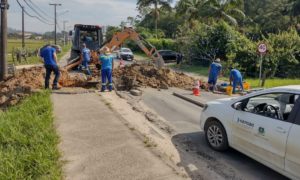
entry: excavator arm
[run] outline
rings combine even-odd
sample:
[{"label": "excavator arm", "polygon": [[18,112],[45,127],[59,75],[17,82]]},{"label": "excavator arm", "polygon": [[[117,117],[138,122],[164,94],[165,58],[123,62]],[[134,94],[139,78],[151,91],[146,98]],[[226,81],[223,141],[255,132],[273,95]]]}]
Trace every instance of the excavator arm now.
[{"label": "excavator arm", "polygon": [[164,61],[161,56],[158,52],[156,48],[139,35],[134,29],[130,28],[123,28],[125,29],[121,32],[119,32],[115,33],[113,37],[109,43],[105,44],[102,48],[107,47],[112,51],[114,51],[116,49],[123,43],[128,39],[130,39],[134,41],[146,55],[152,59],[157,66],[158,68],[162,68],[164,65]]},{"label": "excavator arm", "polygon": [[[105,47],[107,47],[112,51],[113,51],[119,47],[123,43],[128,39],[130,39],[134,41],[146,55],[152,59],[158,68],[160,68],[164,67],[164,61],[160,54],[158,53],[157,49],[138,34],[134,29],[130,28],[124,28],[124,30],[120,32],[115,33],[110,41],[103,46],[100,50],[101,50]],[[65,71],[67,71],[75,67],[76,67],[82,63],[82,57],[80,56],[70,61],[64,68]],[[99,64],[97,52],[93,51],[91,55],[92,57],[92,61],[91,63],[95,64]]]}]

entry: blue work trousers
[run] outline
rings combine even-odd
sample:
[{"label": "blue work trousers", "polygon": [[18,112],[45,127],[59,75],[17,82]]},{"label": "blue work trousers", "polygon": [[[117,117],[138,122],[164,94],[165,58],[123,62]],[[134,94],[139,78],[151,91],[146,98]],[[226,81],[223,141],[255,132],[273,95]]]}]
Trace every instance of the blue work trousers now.
[{"label": "blue work trousers", "polygon": [[242,90],[243,91],[244,91],[242,78],[237,78],[239,79],[234,79],[233,82],[233,93],[232,91],[233,95],[235,92],[235,88],[236,90],[237,85],[241,85],[240,86]]},{"label": "blue work trousers", "polygon": [[45,84],[45,88],[47,89],[49,88],[49,84],[51,73],[54,72],[55,76],[54,80],[53,81],[53,87],[57,87],[58,82],[60,75],[59,69],[57,65],[45,65],[46,71]]},{"label": "blue work trousers", "polygon": [[83,60],[82,65],[84,68],[87,74],[87,75],[91,75],[91,73],[89,67],[89,61],[85,60]]},{"label": "blue work trousers", "polygon": [[109,91],[111,91],[113,87],[112,80],[112,69],[102,69],[101,72],[102,82],[102,86],[101,91],[105,91],[106,89],[107,81],[108,79],[109,87]]}]

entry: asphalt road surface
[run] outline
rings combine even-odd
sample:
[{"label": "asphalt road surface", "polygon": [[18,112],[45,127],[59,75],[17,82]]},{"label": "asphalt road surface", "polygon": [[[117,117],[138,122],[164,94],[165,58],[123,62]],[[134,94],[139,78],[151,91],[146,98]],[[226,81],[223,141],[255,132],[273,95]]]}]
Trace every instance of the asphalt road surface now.
[{"label": "asphalt road surface", "polygon": [[184,100],[178,98],[172,95],[173,91],[169,90],[159,91],[155,89],[145,89],[145,91],[142,98],[144,103],[173,125],[177,134],[172,139],[175,145],[179,144],[179,145],[189,149],[186,150],[191,152],[189,153],[194,153],[202,159],[206,160],[212,169],[226,179],[260,179],[264,180],[269,179],[275,180],[288,179],[283,176],[263,165],[235,150],[231,149],[228,151],[223,153],[212,151],[208,146],[205,141],[203,132],[200,128],[200,118],[201,108]]}]

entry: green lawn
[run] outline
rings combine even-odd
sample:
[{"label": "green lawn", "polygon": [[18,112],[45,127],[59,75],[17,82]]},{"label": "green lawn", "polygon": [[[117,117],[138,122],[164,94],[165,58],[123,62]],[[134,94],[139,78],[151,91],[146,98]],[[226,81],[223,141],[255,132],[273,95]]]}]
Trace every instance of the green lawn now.
[{"label": "green lawn", "polygon": [[[271,79],[267,79],[265,84],[265,88],[278,87],[278,86],[295,85],[300,85],[300,78],[296,79],[287,79],[273,78]],[[208,67],[198,66],[181,65],[180,71],[181,70],[187,72],[194,73],[201,76],[208,76]],[[259,86],[259,80],[257,79],[249,78],[245,78],[245,81],[249,82],[252,88],[260,87]],[[228,75],[223,75],[225,76],[220,78],[220,79],[226,81],[228,81]],[[171,65],[171,68],[175,68],[175,65]]]},{"label": "green lawn", "polygon": [[45,91],[41,93],[37,93],[26,99],[23,102],[16,106],[11,108],[4,112],[0,112],[0,179],[62,179],[62,164],[59,160],[60,156],[57,146],[59,142],[59,138],[55,130],[53,123],[53,111],[52,104],[50,100],[50,93]]},{"label": "green lawn", "polygon": [[[208,76],[208,69],[207,67],[199,66],[194,66],[182,64],[179,69],[186,72],[194,73],[201,76]],[[171,68],[177,68],[176,65],[172,64],[174,65],[170,65]]]},{"label": "green lawn", "polygon": [[[11,64],[19,65],[30,64],[36,64],[41,63],[39,59],[40,58],[35,56],[29,57],[27,58],[27,62],[22,58],[21,64],[15,60],[15,62],[13,62],[13,58],[12,55],[13,49],[20,49],[22,46],[22,41],[19,39],[9,39],[8,42],[8,63]],[[47,40],[25,40],[25,49],[29,50],[27,51],[32,51],[37,49],[43,46],[48,43],[52,43]],[[58,56],[59,58],[63,56],[71,47],[71,45],[67,45],[67,46],[62,47],[62,53],[58,54]]]},{"label": "green lawn", "polygon": [[[284,79],[275,78],[271,79],[267,79],[265,84],[265,88],[269,88],[274,87],[290,85],[300,85],[300,79]],[[249,82],[252,88],[259,87],[259,80],[257,79],[245,79],[245,81]]]}]

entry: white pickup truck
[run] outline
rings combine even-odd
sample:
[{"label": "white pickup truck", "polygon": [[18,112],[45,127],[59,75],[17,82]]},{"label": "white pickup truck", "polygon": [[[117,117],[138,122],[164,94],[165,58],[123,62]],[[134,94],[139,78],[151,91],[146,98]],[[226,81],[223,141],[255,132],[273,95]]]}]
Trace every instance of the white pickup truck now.
[{"label": "white pickup truck", "polygon": [[300,90],[300,85],[295,86],[288,86],[269,89],[260,91],[236,98],[221,99],[207,103],[204,107],[201,116],[201,128],[204,129],[207,142],[212,149],[220,151],[225,150],[230,146],[280,173],[292,179],[300,179]]}]

